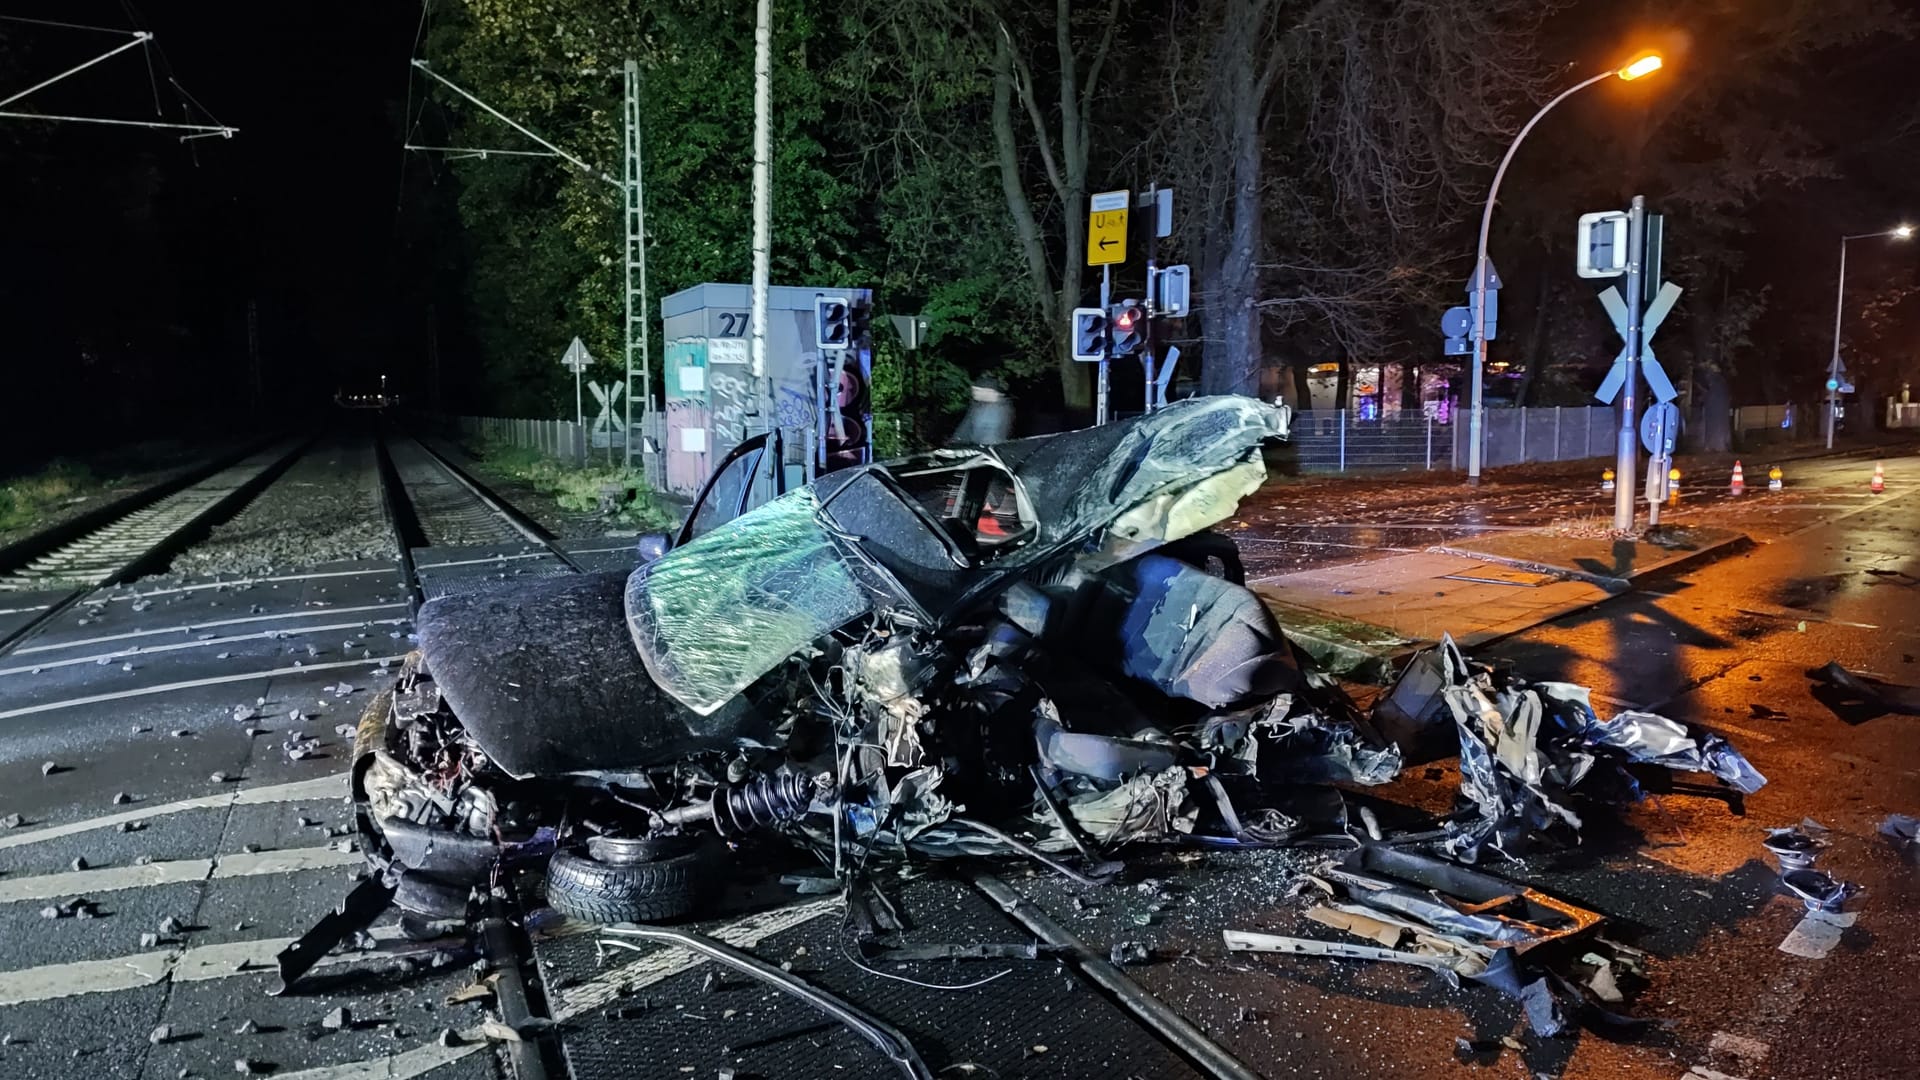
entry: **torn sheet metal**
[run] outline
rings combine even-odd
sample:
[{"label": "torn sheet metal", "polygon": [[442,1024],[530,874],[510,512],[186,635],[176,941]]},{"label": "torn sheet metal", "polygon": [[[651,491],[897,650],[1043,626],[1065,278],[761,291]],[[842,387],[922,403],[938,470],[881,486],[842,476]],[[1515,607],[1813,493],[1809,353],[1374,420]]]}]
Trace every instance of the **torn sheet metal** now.
[{"label": "torn sheet metal", "polygon": [[1485,845],[1512,856],[1523,853],[1531,843],[1557,833],[1577,833],[1583,822],[1566,802],[1567,795],[1603,763],[1631,796],[1639,789],[1622,765],[1651,764],[1675,770],[1707,772],[1743,795],[1757,791],[1767,780],[1724,738],[1651,713],[1627,709],[1606,722],[1597,718],[1587,688],[1561,682],[1530,683],[1471,663],[1448,636],[1435,651],[1444,686],[1441,695],[1459,734],[1462,803],[1472,812],[1449,823],[1449,851],[1471,861]]}]

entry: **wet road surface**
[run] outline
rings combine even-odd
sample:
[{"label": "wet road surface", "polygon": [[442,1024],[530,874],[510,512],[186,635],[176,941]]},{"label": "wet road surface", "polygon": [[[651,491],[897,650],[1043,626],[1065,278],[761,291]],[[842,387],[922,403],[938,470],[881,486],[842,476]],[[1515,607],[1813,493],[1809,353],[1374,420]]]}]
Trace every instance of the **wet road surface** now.
[{"label": "wet road surface", "polygon": [[[1886,811],[1920,812],[1920,719],[1837,710],[1813,695],[1803,671],[1832,659],[1897,682],[1919,683],[1920,459],[1889,461],[1890,495],[1871,498],[1858,460],[1797,466],[1783,495],[1683,502],[1688,520],[1748,528],[1759,548],[1511,638],[1484,652],[1531,676],[1592,684],[1603,703],[1646,707],[1722,730],[1772,782],[1737,811],[1723,800],[1668,793],[1621,814],[1594,813],[1580,849],[1493,868],[1607,914],[1610,937],[1650,951],[1650,981],[1625,1008],[1662,1026],[1628,1041],[1533,1036],[1510,1001],[1481,989],[1448,990],[1420,972],[1317,960],[1223,955],[1218,932],[1225,926],[1300,934],[1305,924],[1287,895],[1301,852],[1143,856],[1125,886],[1091,891],[1008,867],[1011,884],[1096,948],[1137,939],[1163,959],[1129,973],[1265,1076],[1679,1076],[1894,1078],[1920,1057],[1911,969],[1920,951],[1920,880],[1872,830]],[[445,1002],[470,977],[463,957],[363,961],[326,974],[306,995],[270,1000],[261,964],[346,892],[351,854],[328,847],[344,824],[342,735],[404,639],[402,588],[395,566],[371,563],[180,592],[126,590],[94,610],[81,608],[0,673],[0,814],[20,813],[22,826],[0,829],[0,1037],[0,1077],[227,1076],[243,1058],[305,1080],[408,1075],[461,1078],[502,1075],[492,1049],[438,1046],[440,1029],[472,1030],[485,1006]],[[924,1039],[935,1068],[977,1065],[1003,1077],[1176,1076],[1185,1067],[1056,963],[1007,977],[998,990],[896,992],[834,949],[839,914],[765,925],[763,954],[847,992]],[[1606,509],[1597,494],[1542,480],[1468,490],[1417,484],[1352,489],[1278,485],[1248,501],[1240,518],[1250,568],[1330,561]],[[661,1075],[713,1076],[745,1041],[726,1025],[771,1012],[789,1077],[871,1075],[861,1047],[754,988],[721,987],[674,968],[634,1013],[579,1012],[577,1022],[611,1030],[614,1063],[622,1038],[682,1050]],[[1823,960],[1791,956],[1777,948],[1803,916],[1757,845],[1761,829],[1809,816],[1835,832],[1823,866],[1864,890],[1849,906],[1859,919]],[[1020,940],[954,883],[928,883],[902,898],[921,941]],[[1446,810],[1458,780],[1447,764],[1371,793],[1403,808]],[[925,962],[890,969],[929,983],[967,982],[1002,968]],[[283,743],[295,729],[321,738],[320,756],[291,761]],[[512,573],[512,561],[444,558],[483,578]],[[173,651],[118,655],[163,624]],[[80,895],[96,902],[98,918],[41,916]],[[342,1002],[355,1016],[341,1029],[321,1022]],[[1457,1038],[1494,1066],[1459,1062]],[[697,995],[698,1023],[670,1004]],[[1108,1056],[1083,1049],[1105,1030]]]}]

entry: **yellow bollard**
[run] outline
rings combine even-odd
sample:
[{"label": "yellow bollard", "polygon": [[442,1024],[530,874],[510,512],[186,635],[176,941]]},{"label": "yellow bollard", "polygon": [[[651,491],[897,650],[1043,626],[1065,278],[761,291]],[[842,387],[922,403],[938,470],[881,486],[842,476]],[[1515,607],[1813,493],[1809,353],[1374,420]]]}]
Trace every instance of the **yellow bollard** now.
[{"label": "yellow bollard", "polygon": [[1768,489],[1771,491],[1779,491],[1783,489],[1783,472],[1779,466],[1775,465],[1770,468],[1768,476]]},{"label": "yellow bollard", "polygon": [[1616,490],[1616,473],[1610,468],[1603,471],[1601,490],[1604,492],[1612,492]]},{"label": "yellow bollard", "polygon": [[1681,472],[1676,465],[1670,469],[1668,475],[1669,507],[1677,506],[1680,496]]}]

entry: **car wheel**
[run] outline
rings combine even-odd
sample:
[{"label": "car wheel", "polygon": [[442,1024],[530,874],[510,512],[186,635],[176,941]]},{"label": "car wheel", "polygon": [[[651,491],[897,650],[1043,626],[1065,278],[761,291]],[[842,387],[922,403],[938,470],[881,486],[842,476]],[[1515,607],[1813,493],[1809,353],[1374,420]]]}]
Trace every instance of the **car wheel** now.
[{"label": "car wheel", "polygon": [[705,895],[711,882],[713,861],[709,848],[698,847],[686,852],[633,861],[606,862],[576,851],[561,850],[552,855],[547,874],[547,899],[550,906],[564,916],[588,923],[651,922],[675,918],[691,912]]}]

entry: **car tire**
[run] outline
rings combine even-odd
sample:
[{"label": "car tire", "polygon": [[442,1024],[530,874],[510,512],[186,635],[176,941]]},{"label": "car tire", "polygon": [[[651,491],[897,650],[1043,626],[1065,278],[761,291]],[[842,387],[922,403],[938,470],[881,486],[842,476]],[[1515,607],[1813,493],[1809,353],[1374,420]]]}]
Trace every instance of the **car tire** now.
[{"label": "car tire", "polygon": [[554,910],[569,918],[593,924],[663,921],[689,914],[706,894],[711,876],[711,855],[705,847],[688,852],[652,860],[619,864],[602,862],[580,853],[560,849],[552,856],[547,873],[547,901]]}]

